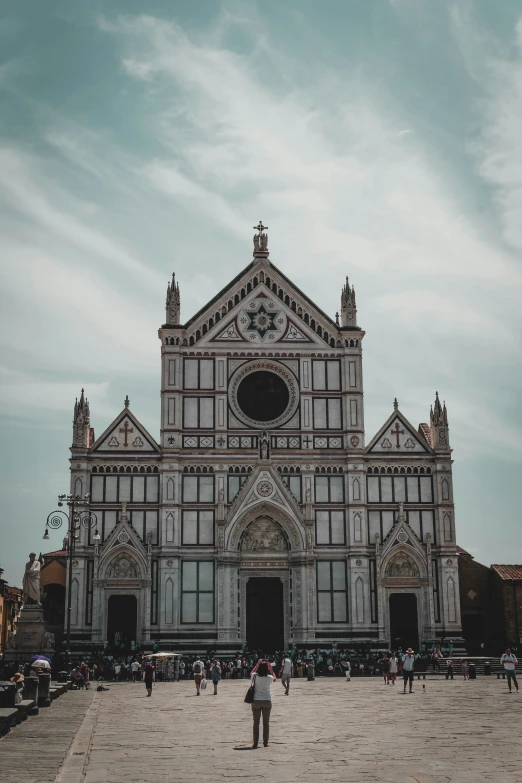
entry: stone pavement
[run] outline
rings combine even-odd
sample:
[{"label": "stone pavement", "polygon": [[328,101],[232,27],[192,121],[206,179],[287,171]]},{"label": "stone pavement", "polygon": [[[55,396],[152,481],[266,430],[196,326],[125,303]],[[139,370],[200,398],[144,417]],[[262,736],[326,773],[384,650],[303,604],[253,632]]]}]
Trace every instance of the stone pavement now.
[{"label": "stone pavement", "polygon": [[47,708],[41,708],[39,716],[31,717],[15,728],[0,741],[0,783],[45,783],[54,781],[59,770],[68,754],[72,742],[85,717],[86,710],[93,699],[93,691],[75,691],[64,694]]},{"label": "stone pavement", "polygon": [[[70,693],[56,704],[61,710],[68,705],[76,717],[78,705],[88,710],[56,783],[214,783],[228,780],[279,783],[323,783],[327,781],[361,783],[522,783],[522,694],[508,695],[506,683],[489,677],[470,682],[437,680],[415,682],[415,694],[402,695],[402,685],[385,686],[379,678],[351,680],[319,678],[314,682],[293,679],[289,698],[284,696],[279,680],[274,686],[270,747],[251,750],[251,709],[242,702],[249,681],[221,681],[217,698],[210,689],[197,698],[191,681],[155,685],[152,698],[146,698],[144,684],[111,684],[109,692],[95,693],[91,704],[75,702],[88,694]],[[6,751],[25,759],[31,754],[22,726],[0,742],[0,779],[4,782],[3,767]],[[5,777],[6,783],[37,780],[21,774],[15,778]],[[39,719],[31,720],[36,734]]]}]

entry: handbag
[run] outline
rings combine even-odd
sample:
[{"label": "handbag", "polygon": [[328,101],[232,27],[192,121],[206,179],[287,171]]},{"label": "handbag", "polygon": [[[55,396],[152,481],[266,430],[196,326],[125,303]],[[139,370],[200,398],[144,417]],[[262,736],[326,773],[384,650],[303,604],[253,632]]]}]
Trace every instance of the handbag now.
[{"label": "handbag", "polygon": [[207,687],[207,681],[205,677],[203,677],[201,681],[200,686],[201,690],[205,690]]},{"label": "handbag", "polygon": [[251,684],[245,696],[244,701],[244,702],[248,704],[252,704],[254,700],[255,686],[255,681],[256,675],[254,674]]}]

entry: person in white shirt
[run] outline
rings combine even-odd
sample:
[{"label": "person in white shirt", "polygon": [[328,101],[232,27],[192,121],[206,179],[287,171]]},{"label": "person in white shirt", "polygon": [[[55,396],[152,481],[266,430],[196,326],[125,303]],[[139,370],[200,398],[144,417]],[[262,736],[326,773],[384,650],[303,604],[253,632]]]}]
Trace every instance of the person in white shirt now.
[{"label": "person in white shirt", "polygon": [[389,673],[388,682],[392,682],[394,686],[398,669],[398,660],[395,653],[393,652],[389,661]]},{"label": "person in white shirt", "polygon": [[519,690],[516,674],[516,665],[518,661],[515,655],[511,653],[511,649],[507,648],[505,653],[501,657],[500,663],[503,664],[505,673],[507,677],[509,692],[512,693],[512,682],[514,683],[517,693]]},{"label": "person in white shirt", "polygon": [[204,674],[204,665],[199,656],[194,662],[192,666],[193,675],[196,688],[196,695],[199,696],[200,694],[200,689],[202,678]]},{"label": "person in white shirt", "polygon": [[344,662],[345,668],[346,683],[351,681],[351,663],[349,660]]},{"label": "person in white shirt", "polygon": [[282,684],[285,689],[285,695],[289,695],[290,680],[293,673],[293,666],[292,661],[290,657],[286,657],[283,662],[281,668],[280,672],[281,680]]},{"label": "person in white shirt", "polygon": [[406,655],[404,655],[402,660],[403,664],[403,671],[404,693],[406,693],[406,687],[409,682],[409,693],[413,692],[412,690],[414,674],[414,661],[415,661],[413,649],[411,647],[406,650]]},{"label": "person in white shirt", "polygon": [[138,661],[134,661],[131,663],[131,667],[132,679],[135,683],[138,679],[138,675],[141,670],[141,667]]},{"label": "person in white shirt", "polygon": [[264,747],[268,747],[269,733],[269,723],[272,705],[271,696],[271,684],[277,679],[269,662],[260,660],[252,671],[253,682],[254,686],[254,699],[252,703],[253,723],[253,743],[252,748],[257,748],[259,739],[259,730],[261,715],[263,720],[263,743]]}]

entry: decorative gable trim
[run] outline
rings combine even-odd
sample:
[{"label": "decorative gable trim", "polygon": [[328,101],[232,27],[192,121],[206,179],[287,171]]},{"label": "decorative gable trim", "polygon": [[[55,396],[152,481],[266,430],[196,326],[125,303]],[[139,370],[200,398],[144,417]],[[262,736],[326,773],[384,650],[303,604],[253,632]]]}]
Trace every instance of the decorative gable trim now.
[{"label": "decorative gable trim", "polygon": [[[262,283],[266,286],[270,295],[279,299],[311,329],[317,337],[332,348],[341,348],[351,342],[355,343],[360,340],[340,340],[340,327],[270,262],[262,260],[250,265],[191,319],[185,325],[185,336],[181,344],[190,346],[195,345],[229,313],[233,311],[241,302],[251,296],[255,289]],[[296,320],[294,326],[301,335],[305,333]],[[268,297],[264,291],[263,296]]]},{"label": "decorative gable trim", "polygon": [[410,457],[414,454],[434,455],[434,451],[426,441],[414,428],[406,418],[399,410],[395,410],[365,449],[365,453],[388,457],[392,455],[397,455]]},{"label": "decorative gable trim", "polygon": [[[120,457],[124,454],[143,454],[150,456],[151,451],[160,454],[160,447],[128,408],[124,408],[117,417],[94,443],[89,451],[107,454],[116,453]],[[124,423],[127,418],[127,424]]]}]

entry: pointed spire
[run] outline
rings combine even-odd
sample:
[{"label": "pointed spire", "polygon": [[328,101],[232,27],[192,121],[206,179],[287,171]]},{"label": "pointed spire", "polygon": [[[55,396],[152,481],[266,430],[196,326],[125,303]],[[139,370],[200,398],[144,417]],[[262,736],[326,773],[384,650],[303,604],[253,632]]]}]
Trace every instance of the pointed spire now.
[{"label": "pointed spire", "polygon": [[336,324],[339,328],[340,324],[339,317],[339,312],[336,312],[335,318],[336,320]]},{"label": "pointed spire", "polygon": [[82,387],[80,401],[76,398],[74,407],[73,426],[73,446],[84,447],[89,444],[90,418],[90,413],[89,404]]},{"label": "pointed spire", "polygon": [[397,411],[399,406],[397,399],[396,397],[394,400],[393,406],[395,411]]},{"label": "pointed spire", "polygon": [[269,257],[268,242],[268,238],[266,233],[263,233],[267,230],[268,226],[264,226],[262,221],[260,220],[258,225],[253,228],[258,232],[253,238],[254,249],[253,254],[254,259],[261,259]]},{"label": "pointed spire", "polygon": [[124,406],[127,410],[129,408],[130,402],[128,395],[126,395],[126,397],[124,401]]},{"label": "pointed spire", "polygon": [[168,283],[166,301],[166,323],[170,325],[179,325],[180,321],[180,294],[179,285],[175,279],[175,272],[172,276],[172,281]]},{"label": "pointed spire", "polygon": [[430,411],[430,434],[432,447],[436,450],[447,450],[450,448],[449,443],[449,430],[446,405],[441,406],[438,392],[436,392],[435,402]]},{"label": "pointed spire", "polygon": [[357,325],[356,315],[357,313],[354,287],[350,287],[349,280],[346,276],[346,283],[342,290],[341,303],[341,325],[344,327],[351,326],[353,327]]}]

